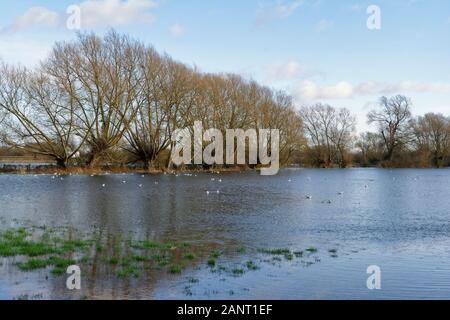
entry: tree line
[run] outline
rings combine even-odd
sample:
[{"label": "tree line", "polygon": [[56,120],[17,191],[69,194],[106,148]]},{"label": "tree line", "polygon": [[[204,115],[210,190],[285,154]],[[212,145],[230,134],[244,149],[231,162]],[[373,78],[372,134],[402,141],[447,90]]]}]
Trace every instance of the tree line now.
[{"label": "tree line", "polygon": [[377,127],[376,131],[356,134],[356,118],[348,109],[319,104],[296,108],[291,96],[233,74],[217,74],[205,73],[176,61],[166,54],[160,54],[154,48],[126,35],[111,30],[104,36],[81,32],[74,41],[56,43],[48,57],[33,69],[0,62],[0,153],[21,153],[44,156],[55,161],[59,167],[82,166],[91,168],[114,165],[139,165],[146,169],[155,168],[171,168],[170,152],[174,147],[171,134],[178,128],[193,128],[196,121],[202,121],[204,128],[229,129],[280,129],[280,160],[282,165],[295,164],[317,167],[378,166],[401,167],[441,167],[450,165],[450,118],[441,114],[430,113],[419,117],[412,117],[410,98],[401,95],[380,98],[377,108],[368,114],[367,121]]},{"label": "tree line", "polygon": [[412,102],[408,97],[401,95],[390,97],[381,97],[376,108],[367,114],[367,123],[376,126],[376,131],[363,133],[358,136],[356,132],[356,119],[346,108],[338,109],[328,105],[318,104],[302,108],[300,112],[308,142],[302,161],[316,167],[378,166],[385,167],[442,167],[450,165],[450,117],[437,113],[429,113],[422,116],[414,117],[411,111]]},{"label": "tree line", "polygon": [[178,62],[165,54],[160,54],[152,47],[125,35],[110,30],[103,38],[92,33],[79,34],[76,41],[56,43],[50,55],[36,68],[32,69],[1,63],[0,68],[0,135],[3,146],[51,158],[62,168],[72,165],[94,167],[115,164],[141,164],[146,169],[159,166],[171,167],[169,152],[173,148],[172,133],[179,128],[192,128],[195,121],[202,121],[205,128],[228,129],[280,129],[280,160],[288,164],[303,142],[301,119],[294,109],[292,98],[283,92],[273,90],[234,74],[207,74]]}]

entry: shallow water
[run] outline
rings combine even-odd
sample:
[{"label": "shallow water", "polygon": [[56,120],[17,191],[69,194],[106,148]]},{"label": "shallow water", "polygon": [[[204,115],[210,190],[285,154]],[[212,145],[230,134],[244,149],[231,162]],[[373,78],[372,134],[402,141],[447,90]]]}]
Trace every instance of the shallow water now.
[{"label": "shallow water", "polygon": [[[200,256],[178,276],[161,272],[148,272],[136,279],[115,279],[105,270],[99,260],[83,269],[82,291],[74,293],[65,289],[65,277],[54,278],[45,270],[23,273],[14,268],[15,259],[0,259],[0,298],[9,299],[25,295],[35,299],[120,298],[154,299],[450,299],[450,170],[392,170],[370,169],[326,170],[287,169],[272,177],[263,177],[254,172],[221,174],[173,175],[106,175],[100,176],[0,175],[0,227],[4,229],[24,226],[71,227],[88,232],[96,230],[106,237],[128,237],[166,241],[187,241],[199,246],[223,248],[224,254],[216,261],[226,269],[241,267],[247,260],[255,261],[259,268],[237,275],[207,267],[207,257]],[[288,248],[294,251],[317,247],[318,252],[299,259],[274,259],[259,249]],[[382,289],[373,291],[366,288],[367,268],[371,265],[379,265],[382,271]],[[329,253],[329,249],[337,249],[335,256]]]}]

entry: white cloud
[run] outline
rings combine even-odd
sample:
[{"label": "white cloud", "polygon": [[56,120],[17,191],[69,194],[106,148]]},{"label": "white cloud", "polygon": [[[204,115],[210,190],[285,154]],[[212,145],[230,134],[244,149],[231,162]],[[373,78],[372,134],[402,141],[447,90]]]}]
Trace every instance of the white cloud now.
[{"label": "white cloud", "polygon": [[[155,15],[150,11],[158,6],[156,0],[86,0],[76,4],[81,9],[81,28],[88,28],[102,26],[121,26],[134,23],[151,23],[155,21]],[[24,13],[16,18],[12,24],[0,30],[3,33],[11,33],[39,26],[48,27],[61,27],[65,25],[63,20],[67,18],[66,13],[59,13],[43,7],[31,7]]]},{"label": "white cloud", "polygon": [[267,67],[267,76],[268,80],[278,81],[281,80],[291,80],[299,77],[303,73],[304,69],[300,63],[294,60],[292,60],[285,63],[279,63],[271,65]]},{"label": "white cloud", "polygon": [[322,86],[312,81],[307,80],[299,83],[293,88],[293,94],[299,101],[308,101],[326,99],[348,99],[357,97],[377,94],[380,95],[384,94],[409,93],[450,93],[450,83],[446,82],[436,82],[424,83],[412,81],[404,81],[392,84],[372,82],[365,82],[355,85],[345,81],[338,82],[337,84],[326,86]]},{"label": "white cloud", "polygon": [[316,27],[316,31],[319,32],[323,32],[329,30],[334,26],[334,22],[330,20],[324,19],[323,19],[319,21]]},{"label": "white cloud", "polygon": [[177,23],[176,23],[169,27],[169,33],[174,37],[179,37],[185,34],[185,28],[181,25]]},{"label": "white cloud", "polygon": [[283,18],[289,17],[291,15],[301,6],[302,2],[301,0],[297,0],[287,3],[278,3],[274,8],[275,15],[278,17]]},{"label": "white cloud", "polygon": [[141,23],[152,23],[155,19],[155,15],[148,11],[158,6],[154,0],[87,0],[80,3],[79,5],[81,9],[81,21],[82,27],[109,26],[116,26],[124,25],[136,22]]},{"label": "white cloud", "polygon": [[282,19],[286,18],[290,16],[303,4],[303,0],[298,0],[282,1],[278,1],[268,5],[266,4],[260,5],[259,9],[257,13],[257,19],[256,23],[259,25],[262,25],[276,19]]},{"label": "white cloud", "polygon": [[58,13],[50,10],[44,7],[30,7],[26,12],[19,16],[14,20],[12,24],[6,27],[1,30],[3,32],[16,32],[21,30],[30,28],[35,27],[55,27],[59,25],[60,21],[60,17]]},{"label": "white cloud", "polygon": [[19,36],[12,37],[0,37],[0,59],[8,63],[19,63],[28,67],[36,66],[39,62],[47,56],[51,49],[53,43],[44,41],[27,39]]}]

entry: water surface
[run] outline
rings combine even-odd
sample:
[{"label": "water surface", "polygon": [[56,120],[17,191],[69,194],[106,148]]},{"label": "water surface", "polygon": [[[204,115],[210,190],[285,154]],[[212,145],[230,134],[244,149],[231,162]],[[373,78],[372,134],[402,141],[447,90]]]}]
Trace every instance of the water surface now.
[{"label": "water surface", "polygon": [[[89,298],[184,299],[450,299],[450,170],[391,170],[369,169],[327,170],[287,169],[272,177],[263,177],[254,172],[221,174],[163,175],[106,175],[98,176],[0,175],[0,227],[4,229],[24,226],[70,227],[87,232],[95,230],[106,237],[128,237],[166,241],[188,241],[196,245],[223,249],[223,255],[217,259],[220,265],[232,268],[252,259],[259,267],[238,276],[212,270],[206,265],[208,257],[199,257],[179,275],[149,272],[136,279],[117,279],[102,271],[101,261],[86,269],[82,292],[75,293],[65,290],[65,278],[49,276],[48,270],[26,273],[17,270],[11,258],[3,259],[0,269],[0,298],[9,299],[25,295],[39,299],[59,298],[74,299],[84,296]],[[294,251],[317,247],[318,252],[299,259],[281,261],[261,252],[261,249],[288,248]],[[366,268],[376,264],[382,268],[382,290],[368,291]]]}]

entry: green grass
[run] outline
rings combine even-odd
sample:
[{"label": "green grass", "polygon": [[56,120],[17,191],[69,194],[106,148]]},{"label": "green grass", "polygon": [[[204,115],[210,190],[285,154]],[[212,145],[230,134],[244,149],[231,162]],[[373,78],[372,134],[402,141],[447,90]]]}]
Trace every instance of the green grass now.
[{"label": "green grass", "polygon": [[7,230],[0,234],[0,256],[5,257],[12,257],[21,255],[31,257],[37,257],[56,254],[67,253],[72,253],[82,249],[86,249],[92,245],[92,241],[84,240],[63,240],[55,238],[53,240],[48,232],[44,233],[39,240],[35,241],[29,239],[30,235],[25,229],[19,229],[17,230]]},{"label": "green grass", "polygon": [[282,249],[264,249],[258,250],[261,252],[266,254],[275,255],[282,255],[291,254],[291,250],[284,248],[280,248]]},{"label": "green grass", "polygon": [[303,257],[304,253],[303,251],[295,251],[294,253],[295,257],[299,258]]},{"label": "green grass", "polygon": [[235,275],[241,275],[245,273],[244,269],[240,268],[234,268],[236,269],[232,269],[232,274]]},{"label": "green grass", "polygon": [[56,276],[60,276],[64,274],[65,274],[67,269],[62,268],[58,267],[56,267],[51,270],[51,273]]},{"label": "green grass", "polygon": [[138,255],[134,255],[132,258],[133,261],[138,262],[147,262],[149,259],[147,257]]},{"label": "green grass", "polygon": [[257,270],[260,268],[252,261],[248,261],[246,264],[247,268],[250,270]]},{"label": "green grass", "polygon": [[93,242],[92,240],[63,240],[62,243],[62,250],[65,252],[73,252],[82,249],[86,249],[92,246]]},{"label": "green grass", "polygon": [[209,259],[207,262],[208,266],[213,267],[217,264],[216,263],[215,259]]},{"label": "green grass", "polygon": [[75,260],[62,258],[60,257],[53,256],[47,259],[31,259],[27,261],[17,263],[16,266],[22,271],[30,271],[47,268],[49,266],[53,266],[58,269],[66,270],[70,265],[73,265],[77,262],[73,261]]},{"label": "green grass", "polygon": [[218,250],[213,250],[210,255],[211,257],[216,259],[220,257],[222,254],[222,252]]},{"label": "green grass", "polygon": [[191,260],[191,261],[195,259],[195,255],[191,253],[187,253],[183,255],[183,259],[186,260]]},{"label": "green grass", "polygon": [[57,248],[46,242],[35,242],[27,240],[27,234],[20,232],[7,231],[0,237],[0,256],[5,257],[11,257],[16,256],[23,255],[31,257],[36,257],[55,253]]},{"label": "green grass", "polygon": [[69,266],[77,264],[76,263],[76,261],[72,259],[68,259],[60,257],[53,256],[48,259],[49,264],[55,266],[56,268],[67,269]]},{"label": "green grass", "polygon": [[123,279],[132,277],[137,278],[139,278],[140,275],[139,270],[136,266],[132,265],[128,265],[117,271],[117,275],[118,277]]},{"label": "green grass", "polygon": [[289,261],[290,261],[294,259],[294,255],[291,253],[286,253],[285,255],[284,253],[284,258]]},{"label": "green grass", "polygon": [[168,272],[172,274],[179,274],[181,273],[183,269],[182,266],[178,265],[172,265],[168,268]]},{"label": "green grass", "polygon": [[49,261],[48,260],[36,259],[31,259],[25,262],[20,262],[15,265],[22,271],[32,271],[40,269],[44,269],[49,265]]},{"label": "green grass", "polygon": [[[7,257],[21,256],[19,262],[15,264],[20,271],[32,271],[42,269],[48,269],[52,275],[59,276],[64,275],[68,266],[78,263],[87,264],[97,261],[106,265],[108,272],[114,272],[119,279],[138,278],[144,272],[151,272],[159,270],[172,274],[179,274],[196,260],[204,259],[211,272],[228,276],[239,276],[262,267],[254,261],[250,260],[229,266],[222,266],[220,257],[224,255],[224,248],[217,247],[213,250],[209,247],[197,248],[188,249],[194,246],[187,242],[159,242],[150,240],[142,241],[135,241],[131,239],[115,238],[110,242],[106,239],[95,234],[91,235],[93,240],[73,239],[69,240],[65,239],[65,231],[26,229],[25,228],[0,232],[0,256]],[[260,261],[274,265],[276,260],[281,263],[303,257],[319,257],[311,254],[318,252],[317,248],[311,247],[302,251],[294,251],[287,248],[259,249],[258,252],[268,255],[265,259]],[[337,249],[331,249],[327,251],[331,257],[337,257]],[[242,247],[235,247],[233,252],[245,253],[246,249]],[[199,279],[191,279],[189,283],[196,283]],[[68,257],[84,258],[76,261]]]},{"label": "green grass", "polygon": [[246,252],[246,248],[242,247],[241,247],[237,249],[237,252],[241,254],[244,254]]}]

